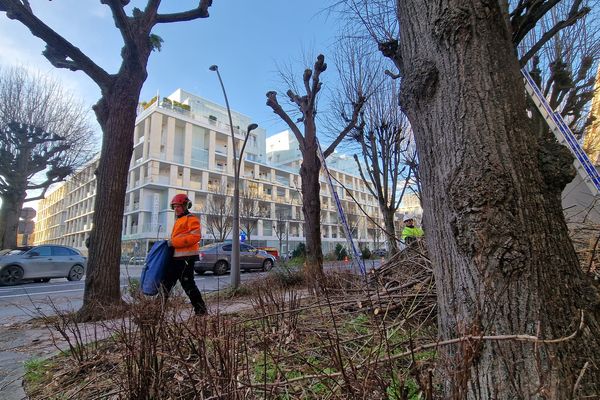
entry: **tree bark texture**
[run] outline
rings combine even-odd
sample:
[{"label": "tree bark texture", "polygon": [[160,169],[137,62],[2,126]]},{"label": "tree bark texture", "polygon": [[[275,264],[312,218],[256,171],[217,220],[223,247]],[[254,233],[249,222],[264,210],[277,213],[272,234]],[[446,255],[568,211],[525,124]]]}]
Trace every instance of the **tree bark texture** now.
[{"label": "tree bark texture", "polygon": [[2,201],[2,206],[0,209],[0,240],[1,248],[4,249],[15,248],[17,244],[18,227],[21,210],[27,193],[23,190],[21,194],[16,191],[12,191],[6,195],[1,197]]},{"label": "tree bark texture", "polygon": [[9,188],[2,197],[2,204],[0,208],[0,244],[2,249],[16,248],[17,244],[18,227],[21,211],[27,195],[27,191],[28,177],[25,171],[28,171],[27,165],[31,157],[32,147],[27,144],[22,147],[15,161],[14,170],[10,175],[5,178]]},{"label": "tree bark texture", "polygon": [[389,250],[389,254],[392,255],[398,252],[398,245],[395,226],[394,221],[395,214],[395,210],[390,210],[388,205],[380,203],[380,209],[382,212],[386,231],[391,234],[386,234],[386,238],[387,244]]},{"label": "tree bark texture", "polygon": [[[596,362],[600,359],[598,331],[599,292],[581,271],[568,233],[558,196],[545,185],[538,163],[538,145],[526,113],[526,100],[517,60],[498,1],[444,0],[437,1],[399,0],[397,4],[401,31],[400,52],[395,60],[403,77],[400,103],[410,119],[419,154],[428,247],[434,264],[439,306],[438,323],[442,339],[473,335],[527,334],[547,339],[566,337],[577,331],[582,312],[586,328],[576,338],[552,344],[527,341],[468,341],[445,349],[448,359],[445,398],[490,399],[572,399],[576,380],[586,361]],[[598,368],[590,367],[584,372],[589,382],[600,382]]]},{"label": "tree bark texture", "polygon": [[320,173],[321,163],[317,155],[317,149],[316,140],[306,140],[305,144],[306,146],[303,152],[303,159],[300,170],[302,198],[302,209],[304,216],[306,244],[306,257],[305,270],[309,283],[317,287],[323,276],[323,259],[321,235],[321,212],[320,189]]},{"label": "tree bark texture", "polygon": [[133,149],[133,135],[135,124],[137,100],[146,76],[145,70],[143,74],[124,74],[116,80],[110,93],[105,94],[94,108],[104,134],[99,164],[96,171],[97,189],[94,208],[93,227],[90,238],[90,247],[83,305],[78,314],[81,320],[93,320],[109,317],[115,311],[110,308],[121,305],[120,279],[121,236],[128,172]]}]

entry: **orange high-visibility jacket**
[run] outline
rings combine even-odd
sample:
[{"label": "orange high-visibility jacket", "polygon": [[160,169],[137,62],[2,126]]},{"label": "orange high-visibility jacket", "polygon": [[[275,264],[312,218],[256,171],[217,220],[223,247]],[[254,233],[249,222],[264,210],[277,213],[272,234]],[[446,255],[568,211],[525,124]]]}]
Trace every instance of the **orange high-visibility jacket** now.
[{"label": "orange high-visibility jacket", "polygon": [[199,247],[199,242],[201,238],[201,228],[199,219],[195,216],[191,214],[186,214],[176,219],[172,232],[171,239],[171,243],[174,249],[173,257],[178,258],[198,255]]}]

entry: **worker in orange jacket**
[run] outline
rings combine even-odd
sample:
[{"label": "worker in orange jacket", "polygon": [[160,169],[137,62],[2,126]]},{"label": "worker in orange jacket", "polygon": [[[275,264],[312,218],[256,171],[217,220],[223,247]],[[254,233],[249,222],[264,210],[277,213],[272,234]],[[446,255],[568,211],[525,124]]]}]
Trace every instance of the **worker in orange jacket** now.
[{"label": "worker in orange jacket", "polygon": [[176,218],[168,245],[173,249],[173,255],[170,263],[165,272],[162,284],[163,292],[166,299],[178,280],[193,305],[194,311],[196,315],[203,315],[207,313],[207,309],[200,292],[194,280],[194,262],[198,260],[199,244],[201,236],[200,220],[189,212],[192,204],[186,194],[176,194],[171,201],[171,209],[175,211]]}]

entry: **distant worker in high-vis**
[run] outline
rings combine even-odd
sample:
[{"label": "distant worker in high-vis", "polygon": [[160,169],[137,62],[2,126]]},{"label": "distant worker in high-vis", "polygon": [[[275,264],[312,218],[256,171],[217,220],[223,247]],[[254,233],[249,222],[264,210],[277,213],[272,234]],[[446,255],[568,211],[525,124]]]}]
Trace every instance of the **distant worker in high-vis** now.
[{"label": "distant worker in high-vis", "polygon": [[415,222],[413,217],[406,217],[404,220],[405,227],[404,227],[401,235],[401,239],[403,240],[406,245],[409,245],[417,240],[417,238],[420,238],[424,236],[424,231],[419,227],[415,227]]}]

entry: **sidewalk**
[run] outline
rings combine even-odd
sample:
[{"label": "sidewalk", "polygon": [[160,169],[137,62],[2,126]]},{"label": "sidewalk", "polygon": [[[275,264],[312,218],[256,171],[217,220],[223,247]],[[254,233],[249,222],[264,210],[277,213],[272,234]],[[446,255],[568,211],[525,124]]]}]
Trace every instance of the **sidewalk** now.
[{"label": "sidewalk", "polygon": [[[33,358],[48,358],[59,352],[54,344],[50,333],[47,328],[35,327],[31,322],[19,322],[15,323],[8,323],[0,326],[0,400],[19,400],[28,399],[22,386],[25,372],[24,363]],[[248,299],[233,300],[222,300],[217,304],[209,301],[208,306],[211,314],[228,314],[238,312],[252,307]],[[107,331],[102,336],[106,337],[111,333]],[[65,342],[60,342],[66,347]]]},{"label": "sidewalk", "polygon": [[45,358],[57,352],[57,348],[53,346],[49,331],[45,328],[33,328],[31,324],[27,323],[17,323],[13,324],[7,324],[0,327],[0,398],[4,400],[19,400],[27,398],[22,386],[22,381],[25,371],[24,366],[24,362],[33,358]]}]

